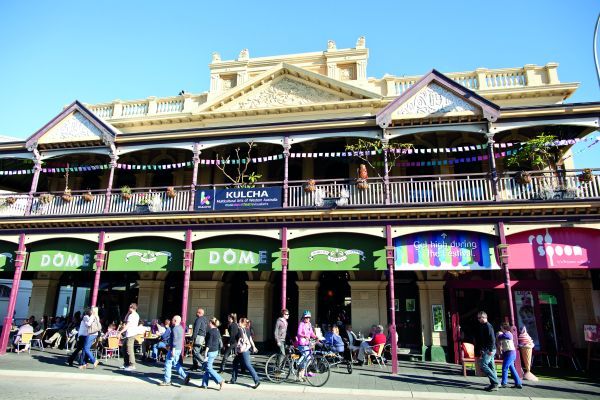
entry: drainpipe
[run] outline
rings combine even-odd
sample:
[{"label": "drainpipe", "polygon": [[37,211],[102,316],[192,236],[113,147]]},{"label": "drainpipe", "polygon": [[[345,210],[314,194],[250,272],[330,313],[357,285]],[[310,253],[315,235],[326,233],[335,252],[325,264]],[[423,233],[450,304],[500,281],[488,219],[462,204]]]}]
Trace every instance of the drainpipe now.
[{"label": "drainpipe", "polygon": [[392,240],[392,230],[391,225],[386,225],[386,258],[388,269],[389,289],[388,287],[389,295],[389,304],[388,302],[391,328],[390,336],[392,339],[392,347],[391,351],[392,359],[392,374],[395,375],[398,373],[398,356],[397,358],[398,351],[396,337],[395,302],[394,275],[394,267],[395,251]]},{"label": "drainpipe", "polygon": [[25,247],[25,234],[20,234],[17,251],[15,253],[15,269],[12,286],[9,299],[9,302],[6,315],[4,319],[2,332],[0,338],[0,356],[6,353],[7,346],[14,315],[22,271],[26,256]]},{"label": "drainpipe", "polygon": [[282,244],[281,253],[282,274],[281,293],[281,310],[286,309],[287,291],[287,278],[288,258],[287,235],[287,227],[283,227],[281,231]]},{"label": "drainpipe", "polygon": [[289,167],[289,157],[291,144],[290,146],[289,141],[289,137],[285,136],[283,140],[283,144],[284,166],[284,170],[283,193],[283,206],[284,208],[288,207],[288,189]]},{"label": "drainpipe", "polygon": [[188,209],[190,212],[194,211],[195,199],[196,188],[197,182],[200,159],[200,147],[199,143],[195,143],[193,150],[193,171],[191,187],[191,193],[189,205]]},{"label": "drainpipe", "polygon": [[37,188],[42,167],[41,164],[41,158],[37,150],[34,149],[35,160],[34,161],[34,172],[32,182],[28,196],[27,207],[26,205],[25,216],[31,215],[31,211],[33,204],[33,196],[37,189]]},{"label": "drainpipe", "polygon": [[96,260],[96,269],[93,289],[92,292],[91,306],[93,307],[97,306],[97,298],[99,287],[101,272],[104,267],[105,255],[106,254],[105,247],[105,232],[101,231],[99,234],[99,241],[98,248],[96,251],[95,262]]},{"label": "drainpipe", "polygon": [[184,331],[186,331],[186,322],[188,310],[189,283],[190,281],[191,269],[193,260],[192,237],[192,230],[188,229],[186,232],[186,246],[184,252],[184,275],[183,290],[182,309],[181,316],[182,320],[181,324],[184,328]]},{"label": "drainpipe", "polygon": [[492,184],[492,192],[495,202],[500,200],[499,196],[498,185],[498,176],[496,166],[494,147],[494,134],[489,132],[486,133],[488,148],[488,160],[491,174]]},{"label": "drainpipe", "polygon": [[502,267],[504,271],[504,282],[509,310],[509,322],[510,324],[516,351],[516,355],[515,366],[520,377],[523,378],[523,372],[521,364],[520,353],[518,346],[518,333],[515,324],[516,321],[514,309],[514,305],[512,291],[512,282],[510,276],[508,261],[509,257],[508,251],[509,247],[506,241],[504,225],[503,221],[498,221],[498,231],[500,243],[497,247],[498,251],[498,255]]}]

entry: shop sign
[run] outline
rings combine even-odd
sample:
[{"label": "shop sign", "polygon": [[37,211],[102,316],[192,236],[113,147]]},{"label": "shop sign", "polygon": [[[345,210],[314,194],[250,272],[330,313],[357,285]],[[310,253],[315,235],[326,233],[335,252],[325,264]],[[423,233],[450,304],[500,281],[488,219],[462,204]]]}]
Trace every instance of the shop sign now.
[{"label": "shop sign", "polygon": [[484,270],[499,269],[495,255],[496,237],[473,232],[453,231],[446,232],[426,232],[399,237],[394,239],[393,243],[396,250],[395,259],[395,270]]},{"label": "shop sign", "polygon": [[301,237],[290,241],[289,270],[315,270],[319,271],[336,270],[386,270],[385,253],[385,239],[364,235],[356,235],[344,233],[336,233],[334,234],[321,234]]},{"label": "shop sign", "polygon": [[279,248],[280,242],[276,240],[255,236],[231,235],[208,239],[198,242],[194,255],[194,270],[249,271],[269,271],[281,268],[279,257]]},{"label": "shop sign", "polygon": [[509,246],[509,269],[543,269],[562,268],[566,269],[583,268],[600,268],[600,250],[598,245],[600,241],[600,231],[591,229],[575,228],[549,228],[523,232],[507,236],[507,242]]},{"label": "shop sign", "polygon": [[31,244],[29,251],[29,256],[27,266],[27,271],[82,271],[94,269],[94,254],[97,247],[96,243],[79,240],[71,240],[67,239],[58,241],[47,241]]},{"label": "shop sign", "polygon": [[282,187],[265,187],[263,188],[249,188],[223,189],[215,191],[215,195],[214,210],[243,210],[280,208],[282,203]]},{"label": "shop sign", "polygon": [[16,258],[15,252],[17,249],[17,245],[9,242],[0,241],[0,271],[13,271],[15,266],[15,256]]},{"label": "shop sign", "polygon": [[152,238],[135,239],[116,241],[108,244],[108,252],[107,269],[113,271],[178,271],[183,270],[183,252],[185,244],[176,240],[152,237]]},{"label": "shop sign", "polygon": [[195,207],[194,205],[196,211],[209,211],[213,209],[214,199],[214,190],[206,188],[197,188],[195,194]]}]

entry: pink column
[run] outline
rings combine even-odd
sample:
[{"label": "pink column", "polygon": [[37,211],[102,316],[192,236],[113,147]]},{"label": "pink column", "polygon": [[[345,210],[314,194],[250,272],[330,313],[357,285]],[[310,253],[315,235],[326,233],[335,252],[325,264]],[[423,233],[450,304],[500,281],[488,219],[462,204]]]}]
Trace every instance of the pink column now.
[{"label": "pink column", "polygon": [[93,289],[92,294],[91,305],[92,307],[97,306],[97,298],[100,280],[101,271],[104,267],[105,255],[106,254],[105,247],[105,232],[101,231],[99,234],[99,241],[98,248],[96,251],[96,258],[95,256],[96,264],[96,269]]},{"label": "pink column", "polygon": [[289,137],[285,136],[283,144],[284,166],[284,170],[283,193],[283,206],[284,208],[288,207],[289,197],[288,189],[289,171],[289,158],[290,150]]},{"label": "pink column", "polygon": [[117,164],[117,157],[118,156],[115,155],[111,156],[110,166],[109,179],[106,191],[106,196],[104,208],[104,214],[108,213],[110,209],[111,199],[112,188],[113,186],[115,169]]},{"label": "pink column", "polygon": [[34,161],[34,173],[30,190],[26,209],[24,214],[27,216],[31,214],[31,210],[33,203],[33,196],[37,189],[37,188],[42,167],[41,165],[41,161],[38,157]]},{"label": "pink column", "polygon": [[[389,302],[388,306],[389,308],[391,329],[390,338],[396,338],[395,303],[394,273],[395,250],[393,246],[391,225],[386,225],[386,258],[388,269],[389,281],[389,285],[388,289],[389,293]],[[392,374],[398,374],[398,359],[397,355],[398,349],[396,340],[392,340],[392,347],[391,351],[392,359]]]},{"label": "pink column", "polygon": [[0,338],[0,356],[6,353],[7,346],[15,309],[22,271],[25,260],[25,234],[20,234],[19,239],[18,248],[16,252],[15,263],[15,269],[11,291],[6,315],[4,319],[2,332]]},{"label": "pink column", "polygon": [[287,309],[287,276],[288,258],[287,235],[287,227],[283,227],[281,231],[282,244],[281,253],[282,274],[281,301],[281,309]]},{"label": "pink column", "polygon": [[194,211],[195,197],[197,183],[198,171],[200,159],[200,155],[199,144],[195,142],[193,153],[193,171],[191,187],[191,193],[189,205],[188,210],[190,211]]},{"label": "pink column", "polygon": [[184,252],[184,275],[183,290],[182,309],[181,314],[182,320],[181,324],[186,331],[186,322],[188,310],[189,284],[190,280],[191,270],[193,260],[192,237],[192,230],[188,229],[186,232],[186,246]]},{"label": "pink column", "polygon": [[[389,142],[388,139],[382,139],[381,141],[384,147],[383,151],[384,163],[384,186],[385,200],[385,204],[390,204],[391,202],[390,190],[389,175],[389,171],[388,173],[389,166],[388,153],[386,148]],[[385,136],[385,129],[384,134]]]}]

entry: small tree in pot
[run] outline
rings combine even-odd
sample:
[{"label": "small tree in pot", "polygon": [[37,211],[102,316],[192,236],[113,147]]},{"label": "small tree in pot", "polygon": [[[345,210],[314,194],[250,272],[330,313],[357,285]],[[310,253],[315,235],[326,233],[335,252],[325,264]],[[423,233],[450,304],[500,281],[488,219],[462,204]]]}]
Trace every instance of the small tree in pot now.
[{"label": "small tree in pot", "polygon": [[521,170],[514,176],[518,183],[527,184],[531,182],[531,177],[526,170],[530,169],[543,170],[548,169],[555,173],[560,160],[561,153],[559,147],[555,144],[556,136],[543,133],[534,138],[522,143],[520,148],[506,159],[506,165],[510,168],[517,168]]}]

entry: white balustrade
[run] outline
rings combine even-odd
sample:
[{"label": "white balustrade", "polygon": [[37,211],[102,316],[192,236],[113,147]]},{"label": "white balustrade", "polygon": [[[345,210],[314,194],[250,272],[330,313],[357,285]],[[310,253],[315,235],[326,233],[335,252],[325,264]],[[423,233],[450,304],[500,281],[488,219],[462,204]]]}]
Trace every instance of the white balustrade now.
[{"label": "white balustrade", "polygon": [[477,79],[477,75],[474,73],[468,73],[466,74],[448,74],[448,78],[449,77],[456,82],[469,89],[474,90],[479,89],[479,83]]},{"label": "white balustrade", "polygon": [[319,196],[330,202],[343,198],[343,191],[346,190],[347,198],[347,206],[358,206],[379,205],[384,203],[383,183],[379,182],[369,182],[365,189],[360,189],[352,182],[334,182],[330,183],[316,183],[314,192],[306,192],[303,185],[291,185],[288,187],[289,193],[288,202],[290,208],[303,207],[315,207],[315,201]]},{"label": "white balustrade", "polygon": [[32,206],[31,215],[79,215],[102,214],[104,210],[105,198],[105,194],[101,193],[102,194],[94,194],[91,201],[86,200],[83,194],[73,194],[70,201],[65,201],[60,195],[56,195],[48,202],[41,201],[39,195],[38,197],[34,197]]},{"label": "white balustrade", "polygon": [[118,193],[112,193],[110,201],[109,213],[129,214],[136,213],[141,211],[140,203],[143,199],[151,201],[156,204],[156,208],[152,207],[152,212],[179,212],[188,210],[191,192],[188,190],[179,190],[174,198],[167,197],[166,190],[161,191],[139,192],[132,193],[130,198],[126,200]]},{"label": "white balustrade", "polygon": [[506,88],[519,87],[526,86],[525,72],[521,69],[517,70],[511,71],[501,71],[497,72],[492,70],[485,74],[487,86],[490,88]]},{"label": "white balustrade", "polygon": [[477,178],[467,178],[458,179],[420,179],[416,180],[410,179],[390,181],[390,190],[391,204],[416,204],[439,203],[458,203],[481,202],[493,201],[493,194],[491,183],[489,179],[485,177]]},{"label": "white balustrade", "polygon": [[124,117],[135,116],[146,115],[148,112],[148,101],[141,101],[143,102],[129,103],[123,103],[122,108],[123,106],[122,115]]},{"label": "white balustrade", "polygon": [[180,97],[176,99],[166,99],[158,100],[157,105],[157,113],[168,113],[181,112],[183,109],[184,101]]},{"label": "white balustrade", "polygon": [[565,177],[561,178],[547,174],[540,175],[531,175],[531,183],[522,183],[518,182],[511,176],[507,176],[499,178],[499,191],[502,200],[511,201],[544,200],[585,199],[592,199],[600,197],[600,175],[593,175],[593,179],[589,182],[580,182],[578,176],[574,174],[569,174]]},{"label": "white balustrade", "polygon": [[113,114],[113,106],[114,105],[111,104],[107,105],[91,107],[90,110],[99,117],[104,119],[111,118]]},{"label": "white balustrade", "polygon": [[24,195],[4,195],[0,196],[0,217],[24,216],[26,212],[28,200],[28,195]]}]

